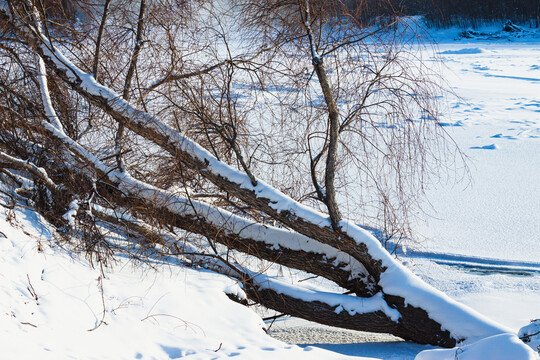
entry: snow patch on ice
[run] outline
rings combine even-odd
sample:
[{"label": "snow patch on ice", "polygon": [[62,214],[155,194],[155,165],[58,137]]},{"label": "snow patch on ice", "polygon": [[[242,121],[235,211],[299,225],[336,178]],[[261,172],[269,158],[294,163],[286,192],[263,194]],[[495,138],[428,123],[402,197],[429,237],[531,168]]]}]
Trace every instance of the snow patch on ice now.
[{"label": "snow patch on ice", "polygon": [[483,52],[484,52],[484,50],[479,48],[462,48],[464,49],[454,50],[446,50],[438,53],[438,54],[445,55],[450,55],[450,54],[454,55],[458,55],[463,54],[463,55],[474,54],[479,54]]},{"label": "snow patch on ice", "polygon": [[490,150],[495,150],[501,148],[496,144],[489,144],[491,145],[477,146],[470,147],[470,149]]}]

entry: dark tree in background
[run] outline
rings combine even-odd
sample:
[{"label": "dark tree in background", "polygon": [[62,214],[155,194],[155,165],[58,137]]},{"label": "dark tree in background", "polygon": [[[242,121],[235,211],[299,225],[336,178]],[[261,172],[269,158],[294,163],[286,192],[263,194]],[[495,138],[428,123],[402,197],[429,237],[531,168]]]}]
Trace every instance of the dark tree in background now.
[{"label": "dark tree in background", "polygon": [[407,14],[414,15],[425,15],[428,24],[438,27],[446,27],[454,25],[471,26],[477,26],[484,22],[498,21],[501,22],[509,21],[537,28],[540,26],[540,2],[536,0],[429,0],[425,1],[413,0],[406,0],[399,2]]}]

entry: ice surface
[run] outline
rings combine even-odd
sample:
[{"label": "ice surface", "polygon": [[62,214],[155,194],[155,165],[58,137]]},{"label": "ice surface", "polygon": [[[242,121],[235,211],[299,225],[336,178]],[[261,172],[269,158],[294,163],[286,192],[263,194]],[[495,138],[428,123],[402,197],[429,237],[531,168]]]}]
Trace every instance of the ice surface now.
[{"label": "ice surface", "polygon": [[[443,60],[446,66],[444,77],[462,99],[448,98],[453,111],[448,114],[446,123],[461,123],[461,127],[445,127],[468,157],[471,178],[471,182],[450,186],[442,184],[427,191],[434,208],[426,222],[419,222],[416,228],[427,239],[416,249],[463,255],[486,257],[503,260],[528,261],[540,263],[540,249],[538,245],[540,230],[540,126],[538,105],[540,70],[533,66],[538,63],[540,56],[538,40],[518,44],[506,41],[447,40],[443,38],[437,51],[445,53]],[[481,47],[483,52],[474,56],[465,56],[451,53],[463,49]]]}]

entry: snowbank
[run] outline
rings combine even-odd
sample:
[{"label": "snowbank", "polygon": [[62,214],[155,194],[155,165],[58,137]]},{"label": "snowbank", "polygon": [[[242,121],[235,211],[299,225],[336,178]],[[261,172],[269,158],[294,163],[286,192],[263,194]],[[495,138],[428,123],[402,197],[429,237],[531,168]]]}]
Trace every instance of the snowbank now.
[{"label": "snowbank", "polygon": [[521,328],[518,333],[518,337],[521,339],[534,350],[540,351],[540,319],[531,321],[531,324]]},{"label": "snowbank", "polygon": [[264,324],[260,317],[249,309],[229,300],[225,294],[238,286],[233,280],[218,274],[159,263],[136,265],[126,258],[117,258],[114,267],[105,271],[104,278],[98,268],[92,268],[88,262],[54,242],[54,233],[38,215],[27,208],[17,206],[13,212],[0,208],[0,305],[0,342],[2,358],[23,359],[173,359],[184,357],[191,359],[273,359],[349,359],[350,357],[311,347],[307,348],[286,344],[270,337],[263,330]]},{"label": "snowbank", "polygon": [[523,344],[523,342],[514,334],[500,334],[480,340],[471,344],[451,349],[443,349],[427,350],[422,352],[416,356],[415,360],[479,360],[483,359],[496,360],[536,360],[540,358],[533,350]]}]

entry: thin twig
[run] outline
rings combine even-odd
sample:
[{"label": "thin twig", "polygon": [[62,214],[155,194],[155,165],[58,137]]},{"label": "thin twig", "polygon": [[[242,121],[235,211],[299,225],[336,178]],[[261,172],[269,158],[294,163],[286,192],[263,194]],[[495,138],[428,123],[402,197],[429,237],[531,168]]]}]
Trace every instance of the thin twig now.
[{"label": "thin twig", "polygon": [[96,48],[94,56],[93,65],[93,75],[97,82],[99,63],[99,59],[101,44],[102,37],[104,32],[105,25],[109,11],[111,0],[106,0],[104,5],[104,9],[100,26],[98,32],[96,43]]},{"label": "thin twig", "polygon": [[38,306],[39,304],[39,299],[37,294],[31,282],[28,273],[27,276],[29,286],[27,286],[27,289],[31,295],[35,300]]},{"label": "thin twig", "polygon": [[100,270],[101,274],[98,278],[98,285],[100,292],[102,303],[103,309],[102,313],[102,317],[98,324],[93,328],[88,330],[89,332],[93,331],[97,329],[103,324],[107,325],[108,324],[104,321],[106,313],[106,308],[104,294],[103,283],[104,271],[102,262],[100,260]]}]

